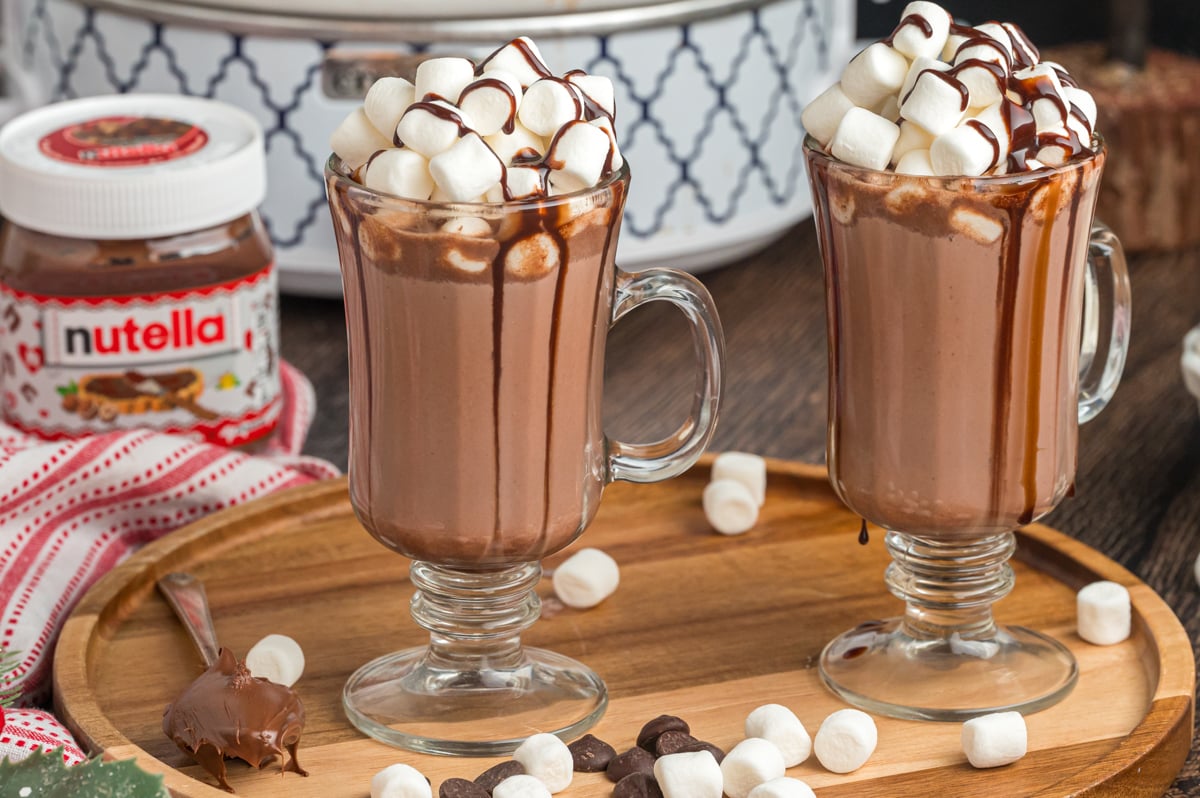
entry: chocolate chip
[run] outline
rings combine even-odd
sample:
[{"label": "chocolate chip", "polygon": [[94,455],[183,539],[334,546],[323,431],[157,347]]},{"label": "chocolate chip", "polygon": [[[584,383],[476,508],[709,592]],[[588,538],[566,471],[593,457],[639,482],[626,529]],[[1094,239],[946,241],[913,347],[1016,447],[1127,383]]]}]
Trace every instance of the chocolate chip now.
[{"label": "chocolate chip", "polygon": [[667,731],[681,731],[685,733],[690,732],[690,728],[684,720],[675,716],[667,715],[662,715],[646,723],[642,728],[637,737],[637,745],[649,752],[654,752],[655,744],[659,736]]},{"label": "chocolate chip", "polygon": [[686,732],[677,730],[669,730],[660,734],[655,743],[655,754],[660,757],[679,752],[700,741]]},{"label": "chocolate chip", "polygon": [[694,741],[694,742],[678,750],[677,753],[689,753],[701,751],[709,751],[714,757],[719,765],[725,757],[725,753],[722,749],[711,743],[704,741]]},{"label": "chocolate chip", "polygon": [[487,798],[490,792],[474,782],[459,778],[452,778],[445,781],[440,785],[438,794],[440,798]]},{"label": "chocolate chip", "polygon": [[616,755],[616,751],[612,746],[590,734],[583,737],[573,742],[568,746],[573,759],[573,767],[576,772],[597,772],[604,771]]},{"label": "chocolate chip", "polygon": [[511,759],[491,767],[475,778],[474,783],[484,789],[490,795],[499,783],[510,776],[524,774],[525,770],[522,764]]},{"label": "chocolate chip", "polygon": [[634,773],[627,776],[617,783],[612,794],[614,798],[663,798],[663,793],[654,777],[643,773]]},{"label": "chocolate chip", "polygon": [[634,747],[616,756],[611,760],[606,769],[606,777],[613,782],[619,782],[630,774],[643,773],[652,776],[655,758],[651,753],[640,747]]}]

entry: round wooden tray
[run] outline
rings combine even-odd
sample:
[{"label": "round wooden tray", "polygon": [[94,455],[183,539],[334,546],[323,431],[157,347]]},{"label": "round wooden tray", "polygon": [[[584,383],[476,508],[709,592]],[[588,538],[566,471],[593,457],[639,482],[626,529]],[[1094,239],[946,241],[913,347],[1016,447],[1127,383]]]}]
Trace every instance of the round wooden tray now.
[{"label": "round wooden tray", "polygon": [[[162,710],[200,672],[199,658],[153,584],[168,571],[189,570],[206,581],[219,638],[241,656],[265,633],[287,633],[301,642],[309,668],[297,686],[309,716],[299,756],[310,778],[229,762],[229,778],[241,796],[364,797],[372,774],[397,760],[415,765],[437,783],[451,776],[472,778],[494,761],[414,755],[366,739],[348,724],[339,705],[341,685],[355,668],[375,656],[423,641],[408,612],[407,560],[382,549],[355,521],[342,480],[298,488],[207,518],[147,547],[96,584],[69,619],[58,644],[54,674],[57,709],[84,746],[114,758],[136,756],[147,770],[164,773],[174,795],[200,798],[224,796],[160,731]],[[594,733],[621,749],[630,745],[644,720],[664,712],[685,717],[696,735],[727,748],[741,739],[744,715],[761,703],[776,702],[792,707],[811,731],[841,703],[821,686],[813,663],[829,637],[865,619],[896,614],[900,604],[885,591],[881,575],[888,560],[878,529],[867,547],[856,542],[860,520],[837,502],[820,468],[771,461],[767,501],[757,528],[740,537],[714,535],[703,518],[699,499],[709,471],[707,461],[680,478],[653,486],[613,485],[581,544],[602,547],[622,564],[622,585],[614,596],[592,611],[573,611],[552,602],[525,640],[585,661],[607,680],[613,701]],[[1078,685],[1066,701],[1028,718],[1030,754],[1012,766],[984,772],[971,769],[960,751],[958,725],[879,719],[878,750],[864,768],[847,776],[825,772],[814,759],[788,771],[812,785],[823,798],[986,794],[1007,796],[1160,796],[1185,762],[1192,734],[1194,661],[1187,635],[1169,608],[1150,588],[1109,559],[1049,528],[1034,525],[1020,532],[1016,590],[996,607],[998,619],[1051,633],[1074,650],[1082,670]],[[1126,584],[1133,597],[1134,631],[1130,640],[1109,648],[1087,645],[1074,633],[1074,591],[1097,578]],[[580,774],[563,796],[608,796],[612,786],[599,774]]]}]

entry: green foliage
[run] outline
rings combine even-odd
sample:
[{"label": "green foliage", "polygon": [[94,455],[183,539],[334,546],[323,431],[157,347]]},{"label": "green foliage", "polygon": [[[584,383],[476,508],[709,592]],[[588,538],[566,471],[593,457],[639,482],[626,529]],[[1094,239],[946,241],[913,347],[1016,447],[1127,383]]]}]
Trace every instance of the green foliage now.
[{"label": "green foliage", "polygon": [[[19,696],[20,690],[16,686],[12,685],[10,676],[20,663],[20,652],[7,649],[0,648],[0,709],[11,706]],[[0,728],[4,724],[0,723]]]},{"label": "green foliage", "polygon": [[133,759],[106,764],[98,758],[70,767],[64,765],[61,748],[48,753],[35,753],[21,762],[14,763],[6,759],[0,761],[0,796],[8,798],[78,798],[85,795],[89,798],[170,798],[161,775],[151,775],[140,769]]},{"label": "green foliage", "polygon": [[59,395],[64,396],[77,394],[79,392],[79,388],[77,384],[73,379],[66,386],[57,386],[56,390]]}]

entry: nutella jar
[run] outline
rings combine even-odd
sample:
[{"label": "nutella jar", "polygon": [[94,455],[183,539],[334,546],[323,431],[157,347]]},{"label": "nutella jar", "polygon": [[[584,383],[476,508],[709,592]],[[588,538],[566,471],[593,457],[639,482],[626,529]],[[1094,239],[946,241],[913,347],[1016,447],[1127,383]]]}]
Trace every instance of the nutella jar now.
[{"label": "nutella jar", "polygon": [[217,101],[175,96],[124,95],[58,103],[24,114],[0,129],[0,214],[7,220],[0,234],[0,402],[5,423],[50,440],[137,426],[186,435],[227,446],[245,446],[266,437],[277,425],[281,402],[277,352],[278,326],[277,284],[270,241],[256,210],[265,195],[265,161],[262,131],[250,115]]}]

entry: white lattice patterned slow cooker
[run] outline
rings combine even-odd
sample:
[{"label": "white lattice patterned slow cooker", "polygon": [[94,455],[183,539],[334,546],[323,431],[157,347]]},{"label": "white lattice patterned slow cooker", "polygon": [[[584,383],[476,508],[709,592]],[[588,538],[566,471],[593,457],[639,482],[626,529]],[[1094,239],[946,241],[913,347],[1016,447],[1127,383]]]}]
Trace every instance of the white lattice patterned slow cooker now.
[{"label": "white lattice patterned slow cooker", "polygon": [[853,0],[687,0],[643,5],[624,0],[509,0],[500,19],[493,5],[470,0],[361,0],[340,6],[327,0],[233,0],[185,3],[168,0],[5,0],[6,64],[15,107],[29,107],[60,99],[118,92],[174,92],[214,97],[251,111],[266,130],[269,189],[262,211],[275,242],[285,291],[334,295],[341,289],[321,174],[331,132],[378,74],[411,71],[422,57],[437,53],[479,57],[519,33],[533,36],[556,72],[577,66],[611,77],[617,89],[617,133],[634,172],[619,256],[627,269],[656,263],[698,271],[728,262],[767,244],[811,211],[801,151],[803,104],[827,85],[851,52],[854,22]]}]

